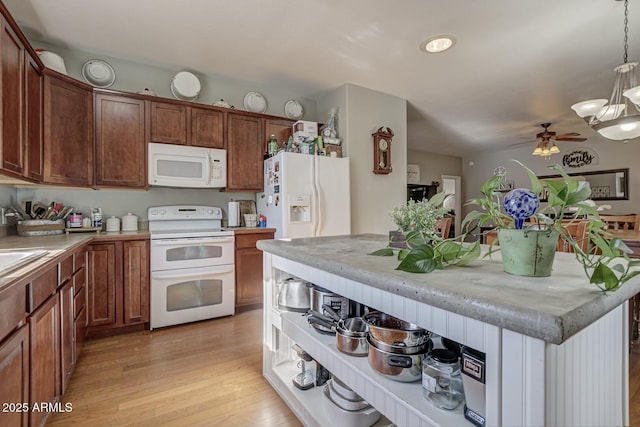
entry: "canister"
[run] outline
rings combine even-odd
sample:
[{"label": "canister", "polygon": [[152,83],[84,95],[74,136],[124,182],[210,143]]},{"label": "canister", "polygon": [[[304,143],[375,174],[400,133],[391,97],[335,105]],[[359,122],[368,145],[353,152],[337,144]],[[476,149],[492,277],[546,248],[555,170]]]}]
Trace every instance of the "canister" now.
[{"label": "canister", "polygon": [[422,370],[422,382],[424,394],[427,400],[436,407],[447,410],[451,410],[462,409],[462,404],[464,401],[464,392],[461,374],[461,367],[458,355],[453,351],[445,349],[434,349],[428,354],[423,363]]},{"label": "canister", "polygon": [[76,212],[74,212],[70,214],[69,219],[69,228],[81,228],[82,226],[82,222],[83,218],[82,213]]},{"label": "canister", "polygon": [[137,216],[132,214],[133,213],[127,213],[127,215],[123,216],[122,221],[122,231],[137,231],[138,229],[138,218]]},{"label": "canister", "polygon": [[119,232],[120,230],[120,219],[114,216],[112,216],[106,220],[106,231],[109,232]]}]

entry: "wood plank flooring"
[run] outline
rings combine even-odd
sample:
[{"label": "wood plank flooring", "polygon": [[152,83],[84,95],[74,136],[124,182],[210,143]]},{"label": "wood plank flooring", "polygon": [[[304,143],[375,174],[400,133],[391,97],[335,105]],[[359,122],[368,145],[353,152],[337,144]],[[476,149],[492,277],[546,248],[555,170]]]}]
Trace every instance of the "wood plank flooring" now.
[{"label": "wood plank flooring", "polygon": [[[73,404],[72,412],[53,414],[47,426],[210,426],[241,427],[301,426],[297,419],[262,376],[262,310],[254,310],[234,316],[191,324],[88,341],[73,374],[69,388],[62,401]],[[630,426],[640,426],[640,345],[631,351],[630,364]]]},{"label": "wood plank flooring", "polygon": [[71,412],[54,414],[47,426],[301,426],[300,422],[262,376],[262,310],[254,310],[234,316],[186,325],[87,341],[63,400],[74,405]]}]

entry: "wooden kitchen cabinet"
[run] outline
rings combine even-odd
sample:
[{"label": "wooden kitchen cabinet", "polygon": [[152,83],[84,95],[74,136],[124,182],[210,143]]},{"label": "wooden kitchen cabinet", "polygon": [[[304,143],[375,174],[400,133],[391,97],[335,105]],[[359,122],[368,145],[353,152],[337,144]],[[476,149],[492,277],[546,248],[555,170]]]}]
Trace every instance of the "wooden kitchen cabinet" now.
[{"label": "wooden kitchen cabinet", "polygon": [[198,146],[209,148],[224,148],[225,144],[224,137],[224,112],[215,109],[201,108],[163,102],[151,102],[150,115],[151,142]]},{"label": "wooden kitchen cabinet", "polygon": [[147,142],[145,132],[145,101],[123,95],[111,95],[96,93],[94,97],[95,125],[95,187],[110,187],[147,188]]},{"label": "wooden kitchen cabinet", "polygon": [[27,152],[25,177],[26,177],[38,182],[42,181],[43,177],[43,74],[37,62],[29,55],[27,55],[25,86],[26,136]]},{"label": "wooden kitchen cabinet", "polygon": [[[17,330],[6,340],[0,346],[0,401],[4,404],[28,404],[29,400],[29,327],[25,325]],[[29,410],[13,411],[3,411],[0,412],[0,425],[5,426],[19,426],[28,427]]]},{"label": "wooden kitchen cabinet", "polygon": [[250,115],[244,115],[240,113],[228,113],[227,120],[227,152],[228,172],[226,190],[231,191],[263,191],[264,131],[264,124],[262,118]]},{"label": "wooden kitchen cabinet", "polygon": [[71,375],[75,360],[74,335],[75,331],[74,314],[74,310],[73,306],[74,300],[74,295],[73,282],[69,280],[59,288],[58,292],[60,317],[60,372],[61,376],[60,381],[60,395],[64,394],[67,385]]},{"label": "wooden kitchen cabinet", "polygon": [[[36,402],[38,405],[56,402],[59,396],[60,384],[60,331],[59,327],[60,315],[59,311],[60,307],[58,297],[55,295],[50,297],[47,301],[32,313],[29,319],[30,331],[30,392],[29,405],[31,409]],[[29,411],[30,426],[39,426],[44,424],[49,412]]]},{"label": "wooden kitchen cabinet", "polygon": [[0,46],[1,93],[2,141],[2,156],[1,169],[13,175],[21,177],[24,173],[26,149],[26,143],[24,135],[24,107],[25,49],[23,44],[6,19],[2,18],[1,23]]},{"label": "wooden kitchen cabinet", "polygon": [[44,183],[72,186],[89,187],[93,185],[93,101],[91,88],[84,84],[51,71],[46,71],[44,78],[44,102],[43,179]]},{"label": "wooden kitchen cabinet", "polygon": [[278,141],[280,148],[285,148],[289,138],[293,135],[293,126],[294,120],[280,119],[272,119],[265,119],[265,123],[264,154],[268,154],[268,141],[271,135],[274,135]]},{"label": "wooden kitchen cabinet", "polygon": [[88,333],[92,335],[100,335],[106,332],[111,333],[125,327],[147,323],[150,319],[149,300],[149,240],[119,240],[117,241],[100,241],[89,246],[88,253]]},{"label": "wooden kitchen cabinet", "polygon": [[263,303],[263,252],[255,247],[258,240],[274,239],[274,231],[268,232],[260,232],[248,234],[242,233],[243,234],[236,233],[235,238],[235,268],[236,296],[235,309],[236,313],[248,310],[262,307]]}]

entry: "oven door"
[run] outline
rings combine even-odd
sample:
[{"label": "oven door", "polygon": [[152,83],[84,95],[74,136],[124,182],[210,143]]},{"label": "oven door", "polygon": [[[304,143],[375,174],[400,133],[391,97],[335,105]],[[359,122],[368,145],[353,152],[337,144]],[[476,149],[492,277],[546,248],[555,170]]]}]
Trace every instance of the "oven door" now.
[{"label": "oven door", "polygon": [[234,268],[233,264],[223,266],[185,269],[166,271],[155,271],[151,273],[151,328],[173,325],[234,314],[235,300],[235,289]]},{"label": "oven door", "polygon": [[220,236],[218,237],[188,238],[163,239],[151,240],[151,258],[150,262],[152,271],[156,271],[176,269],[193,268],[233,264],[234,262],[234,236]]}]

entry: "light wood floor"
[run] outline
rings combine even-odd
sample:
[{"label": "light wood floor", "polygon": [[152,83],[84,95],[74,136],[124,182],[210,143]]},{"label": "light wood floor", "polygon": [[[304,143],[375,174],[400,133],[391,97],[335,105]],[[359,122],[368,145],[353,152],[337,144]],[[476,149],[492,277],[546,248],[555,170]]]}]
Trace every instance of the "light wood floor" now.
[{"label": "light wood floor", "polygon": [[[73,403],[73,412],[55,414],[47,426],[208,426],[243,427],[300,426],[300,423],[262,376],[262,310],[254,310],[230,317],[191,324],[88,341],[73,374],[70,385],[62,401]],[[630,360],[630,426],[640,426],[640,345],[632,350]]]},{"label": "light wood floor", "polygon": [[262,376],[262,310],[253,310],[235,316],[180,326],[87,341],[63,399],[74,406],[71,412],[54,414],[48,426],[243,426],[301,426],[297,419]]}]

